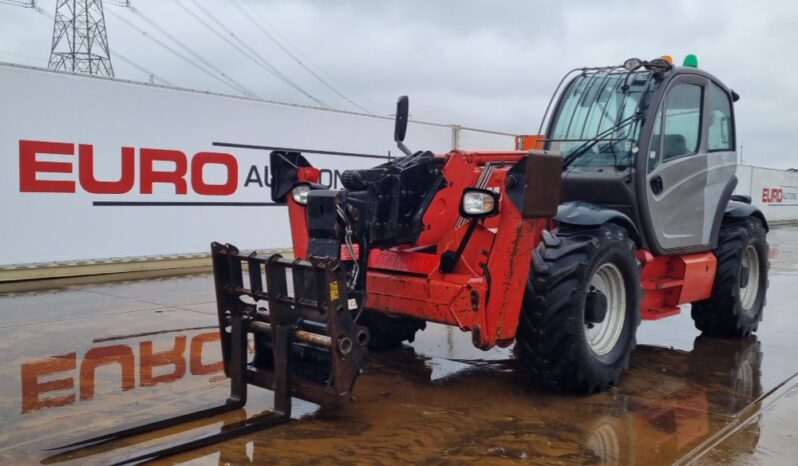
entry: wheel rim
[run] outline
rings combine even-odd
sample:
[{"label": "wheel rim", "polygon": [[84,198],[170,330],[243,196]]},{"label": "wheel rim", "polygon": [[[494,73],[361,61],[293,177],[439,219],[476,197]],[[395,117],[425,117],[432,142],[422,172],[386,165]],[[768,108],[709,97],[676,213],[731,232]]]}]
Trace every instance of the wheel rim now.
[{"label": "wheel rim", "polygon": [[612,426],[604,424],[590,434],[587,444],[596,454],[604,465],[616,465],[621,464],[620,451],[620,442],[617,434]]},{"label": "wheel rim", "polygon": [[591,279],[590,286],[604,294],[607,300],[607,310],[604,320],[599,323],[584,322],[586,339],[589,347],[596,355],[606,355],[615,347],[623,330],[626,314],[626,289],[623,276],[618,268],[614,264],[606,263],[600,266]]},{"label": "wheel rim", "polygon": [[[748,245],[745,249],[743,254],[742,261],[740,297],[742,307],[747,313],[753,310],[757,298],[759,287],[760,272],[758,252],[753,245]],[[741,285],[745,282],[745,286]]]}]

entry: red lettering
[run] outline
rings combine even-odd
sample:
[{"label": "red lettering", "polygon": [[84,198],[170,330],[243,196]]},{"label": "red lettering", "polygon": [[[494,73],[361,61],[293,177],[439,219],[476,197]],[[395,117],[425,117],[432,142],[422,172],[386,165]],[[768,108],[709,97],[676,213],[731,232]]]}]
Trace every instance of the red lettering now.
[{"label": "red lettering", "polygon": [[134,355],[131,348],[126,345],[115,345],[106,347],[93,348],[86,353],[80,367],[80,400],[88,400],[94,398],[95,388],[95,376],[96,368],[103,365],[116,364],[120,364],[122,376],[121,387],[124,392],[135,387],[135,364]]},{"label": "red lettering", "polygon": [[[191,165],[191,181],[193,190],[198,194],[205,195],[230,195],[235,193],[237,185],[238,175],[238,168],[236,159],[231,155],[226,153],[204,152],[199,152],[193,157]],[[217,164],[225,166],[227,170],[227,180],[222,184],[209,184],[204,181],[203,176],[203,167],[208,164]]]},{"label": "red lettering", "polygon": [[119,180],[115,181],[99,181],[94,177],[93,149],[93,145],[79,144],[79,178],[81,187],[87,192],[97,194],[120,194],[128,192],[132,189],[135,181],[135,149],[131,147],[123,147],[121,151],[121,172]]},{"label": "red lettering", "polygon": [[[20,364],[22,392],[21,409],[23,414],[45,408],[58,407],[73,404],[77,396],[75,384],[79,383],[79,400],[93,400],[96,393],[96,371],[100,366],[118,365],[121,372],[121,391],[127,391],[135,388],[136,363],[133,349],[128,345],[115,345],[91,348],[85,354],[82,361],[78,361],[75,352],[40,359]],[[223,361],[216,359],[203,362],[203,353],[208,345],[217,344],[221,337],[217,330],[195,335],[191,338],[189,355],[186,354],[187,344],[187,335],[175,335],[172,347],[154,352],[152,340],[140,341],[140,386],[152,386],[157,384],[174,382],[185,377],[188,365],[191,375],[203,375],[221,372],[224,368]],[[79,368],[79,381],[75,383],[75,370]],[[46,396],[42,396],[51,392],[60,392]]]},{"label": "red lettering", "polygon": [[202,361],[203,348],[205,343],[215,342],[220,340],[220,333],[216,331],[206,333],[197,335],[192,338],[190,346],[190,372],[194,375],[201,375],[213,373],[223,370],[223,361],[219,361],[205,365]]},{"label": "red lettering", "polygon": [[[36,160],[39,154],[75,156],[75,145],[70,143],[19,140],[19,176],[20,192],[76,193],[76,180],[50,180],[38,178],[44,173],[73,173],[73,161],[54,161]],[[183,195],[188,194],[188,160],[184,152],[177,150],[146,148],[140,148],[139,153],[140,194],[153,194],[155,184],[160,183],[173,185],[175,194]],[[200,195],[223,196],[231,195],[236,192],[239,172],[237,160],[232,154],[217,152],[197,152],[191,160],[191,185],[194,192]],[[90,144],[78,144],[78,181],[83,191],[94,194],[122,194],[131,192],[136,182],[136,147],[121,147],[120,174],[117,180],[100,180],[95,176],[94,147]],[[226,177],[223,182],[215,183],[206,182],[205,175],[206,165],[221,165],[226,171]],[[156,168],[156,164],[174,164],[171,168]]]},{"label": "red lettering", "polygon": [[39,378],[48,375],[76,369],[76,352],[51,357],[21,365],[22,401],[22,413],[49,407],[57,407],[72,404],[75,400],[75,393],[41,399],[40,394],[53,391],[73,389],[74,382],[72,377],[39,382]]},{"label": "red lettering", "polygon": [[764,203],[779,203],[783,201],[783,189],[779,188],[763,188],[763,192],[762,201]]},{"label": "red lettering", "polygon": [[[140,171],[141,183],[140,190],[142,194],[153,194],[153,183],[169,183],[175,185],[175,194],[187,194],[187,186],[185,178],[187,170],[187,163],[185,153],[175,150],[154,149],[142,148],[140,151]],[[156,171],[153,164],[157,161],[171,162],[175,164],[174,170],[170,171]]]},{"label": "red lettering", "polygon": [[[181,378],[185,375],[186,367],[186,361],[184,355],[186,347],[186,335],[175,336],[175,342],[173,348],[169,350],[153,353],[153,346],[152,341],[144,341],[140,343],[140,382],[141,386],[150,386],[162,383],[172,382]],[[153,368],[167,365],[174,365],[174,372],[153,376]]]},{"label": "red lettering", "polygon": [[45,154],[74,155],[74,145],[69,143],[19,140],[20,186],[20,192],[56,192],[75,193],[75,182],[66,180],[41,180],[37,178],[37,173],[45,172],[54,173],[72,173],[72,162],[37,161],[36,154]]}]

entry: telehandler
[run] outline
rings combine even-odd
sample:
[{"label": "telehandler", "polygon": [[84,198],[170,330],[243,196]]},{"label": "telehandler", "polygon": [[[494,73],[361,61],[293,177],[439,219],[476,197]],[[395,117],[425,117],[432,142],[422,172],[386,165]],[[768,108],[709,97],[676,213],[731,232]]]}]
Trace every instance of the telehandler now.
[{"label": "telehandler", "polygon": [[[697,328],[706,334],[739,338],[756,331],[762,316],[768,279],[767,220],[747,196],[732,195],[737,183],[733,102],[740,97],[712,75],[699,69],[691,54],[679,68],[663,57],[648,61],[629,59],[621,66],[579,68],[568,73],[558,85],[543,118],[537,147],[522,151],[454,151],[444,154],[410,150],[404,145],[409,99],[398,100],[394,138],[405,156],[371,168],[343,172],[343,190],[331,190],[319,184],[320,173],[299,152],[271,152],[272,200],[288,206],[295,259],[240,251],[233,244],[211,244],[225,374],[231,381],[231,396],[224,404],[58,447],[64,452],[241,408],[246,402],[248,384],[274,391],[274,412],[237,423],[179,445],[140,451],[119,460],[138,463],[217,442],[290,420],[292,396],[329,407],[348,404],[368,350],[386,350],[409,340],[430,321],[450,325],[471,333],[473,344],[482,349],[515,344],[516,354],[535,382],[555,390],[591,394],[618,383],[636,343],[635,334],[641,319],[658,319],[679,313],[681,304],[692,303],[691,314]],[[251,334],[255,356],[246,351]]]}]

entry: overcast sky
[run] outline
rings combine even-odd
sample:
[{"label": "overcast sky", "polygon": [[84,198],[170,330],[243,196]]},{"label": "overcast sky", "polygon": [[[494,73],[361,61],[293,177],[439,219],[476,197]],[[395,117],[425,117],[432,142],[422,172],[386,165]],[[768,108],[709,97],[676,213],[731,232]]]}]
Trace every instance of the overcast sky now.
[{"label": "overcast sky", "polygon": [[[301,67],[246,17],[253,19],[316,73],[357,105],[378,114],[391,114],[398,94],[410,94],[412,118],[515,133],[534,133],[552,91],[563,74],[577,66],[618,64],[628,57],[652,58],[670,53],[679,64],[686,53],[697,54],[700,67],[716,75],[742,96],[736,107],[739,144],[743,144],[745,163],[781,168],[797,167],[798,91],[793,71],[798,71],[798,1],[650,1],[628,0],[578,1],[461,1],[275,0],[196,0],[243,42],[317,100],[341,109],[358,110]],[[202,73],[124,22],[132,23],[185,55],[190,55],[148,23],[147,19],[166,30],[218,69],[261,98],[314,105],[313,101],[273,75],[252,59],[226,42],[172,0],[132,0],[140,14],[106,3],[106,22],[116,77],[135,80],[149,80],[149,76],[113,54],[120,54],[177,86],[231,93],[237,92],[213,77]],[[55,0],[37,1],[49,17],[24,8],[0,4],[0,60],[46,67],[49,55]],[[232,42],[237,43],[190,0],[178,1]],[[241,9],[234,4],[247,2]]]}]

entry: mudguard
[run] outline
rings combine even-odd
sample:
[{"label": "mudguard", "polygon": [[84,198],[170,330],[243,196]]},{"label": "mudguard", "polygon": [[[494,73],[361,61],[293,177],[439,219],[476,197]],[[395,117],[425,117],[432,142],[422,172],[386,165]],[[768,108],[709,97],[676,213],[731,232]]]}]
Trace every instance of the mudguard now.
[{"label": "mudguard", "polygon": [[749,202],[745,202],[744,200],[738,200],[733,198],[728,202],[724,213],[724,217],[742,217],[753,216],[761,220],[767,232],[769,228],[766,218],[760,209]]},{"label": "mudguard", "polygon": [[637,228],[632,220],[625,214],[617,210],[596,204],[580,201],[573,201],[561,204],[558,209],[554,219],[557,223],[581,226],[597,226],[608,222],[617,224],[627,229],[630,236],[635,242],[639,244],[640,236]]}]

